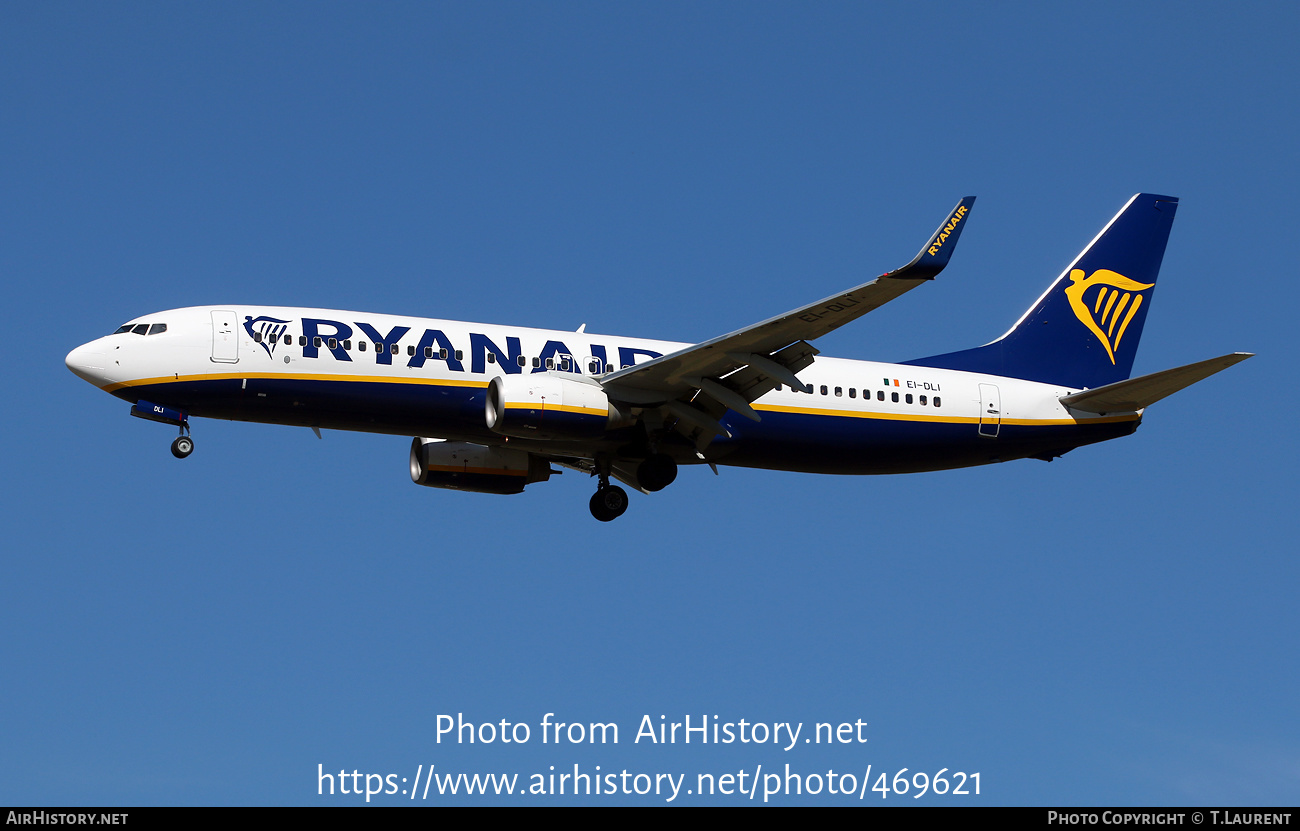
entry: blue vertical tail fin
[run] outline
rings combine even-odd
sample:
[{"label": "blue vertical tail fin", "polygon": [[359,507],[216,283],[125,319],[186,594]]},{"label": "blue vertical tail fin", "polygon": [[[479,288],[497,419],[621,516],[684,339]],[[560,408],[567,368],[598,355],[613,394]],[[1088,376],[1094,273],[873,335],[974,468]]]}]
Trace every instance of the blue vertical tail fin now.
[{"label": "blue vertical tail fin", "polygon": [[1094,388],[1129,378],[1178,203],[1175,197],[1139,193],[1127,203],[1004,336],[982,347],[903,362],[912,365],[961,370],[1059,384],[1074,388]]}]

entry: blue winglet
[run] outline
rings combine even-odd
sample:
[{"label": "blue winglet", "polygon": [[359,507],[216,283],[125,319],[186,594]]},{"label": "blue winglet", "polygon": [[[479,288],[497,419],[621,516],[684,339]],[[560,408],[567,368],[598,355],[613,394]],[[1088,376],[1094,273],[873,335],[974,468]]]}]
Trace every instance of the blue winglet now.
[{"label": "blue winglet", "polygon": [[947,266],[976,197],[968,195],[961,200],[922,249],[912,261],[903,267],[881,276],[896,279],[932,279]]}]

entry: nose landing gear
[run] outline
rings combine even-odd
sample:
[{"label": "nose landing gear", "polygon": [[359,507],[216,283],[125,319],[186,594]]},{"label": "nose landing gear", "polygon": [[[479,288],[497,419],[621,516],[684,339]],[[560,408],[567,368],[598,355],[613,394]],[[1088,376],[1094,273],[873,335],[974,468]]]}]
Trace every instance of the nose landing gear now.
[{"label": "nose landing gear", "polygon": [[187,457],[193,452],[194,444],[193,439],[188,435],[190,431],[187,413],[183,411],[145,401],[140,399],[131,409],[130,414],[136,417],[167,424],[178,426],[181,435],[171,443],[171,452],[177,459],[183,459]]},{"label": "nose landing gear", "polygon": [[189,456],[193,451],[194,447],[194,443],[191,437],[186,435],[181,435],[172,442],[171,447],[171,451],[174,456],[179,459],[183,459]]}]

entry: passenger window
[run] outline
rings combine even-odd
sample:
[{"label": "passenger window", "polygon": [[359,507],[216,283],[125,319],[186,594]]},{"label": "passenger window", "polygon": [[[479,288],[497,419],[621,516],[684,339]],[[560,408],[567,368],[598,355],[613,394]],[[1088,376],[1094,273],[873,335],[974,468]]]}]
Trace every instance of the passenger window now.
[{"label": "passenger window", "polygon": [[856,388],[849,388],[849,397],[852,398],[856,398]]},{"label": "passenger window", "polygon": [[[601,373],[601,365],[598,359],[590,362],[588,369],[589,374],[595,375]],[[523,362],[521,358],[521,367]]]},{"label": "passenger window", "polygon": [[941,403],[940,397],[936,396],[933,400],[933,407],[940,407]]},{"label": "passenger window", "polygon": [[920,405],[925,406],[927,403],[927,396],[923,395],[919,395],[919,401]]},{"label": "passenger window", "polygon": [[292,335],[285,335],[283,341],[284,345],[289,346],[287,345],[292,345]]},{"label": "passenger window", "polygon": [[332,337],[328,339],[328,348],[332,350],[337,348],[338,343],[336,338]]},{"label": "passenger window", "polygon": [[877,392],[877,400],[883,402],[885,399],[885,394],[883,390]]},{"label": "passenger window", "polygon": [[448,350],[445,348],[440,348],[439,353],[439,359],[446,360],[448,356]]},{"label": "passenger window", "polygon": [[549,358],[546,361],[546,370],[553,370],[555,365],[554,360],[555,359]]},{"label": "passenger window", "polygon": [[168,326],[164,323],[155,323],[157,324],[152,324],[148,332],[149,335],[154,335],[166,332]]},{"label": "passenger window", "polygon": [[363,341],[359,341],[357,346],[359,352],[363,352],[367,351],[367,342]]},{"label": "passenger window", "polygon": [[913,394],[905,394],[905,401],[908,405],[913,403]]},{"label": "passenger window", "polygon": [[390,348],[391,354],[395,356],[399,354],[399,344],[392,344]]},{"label": "passenger window", "polygon": [[487,363],[492,364],[496,362],[496,357],[495,353],[488,352],[486,358],[487,356]]},{"label": "passenger window", "polygon": [[254,333],[253,338],[254,343],[262,343],[262,335],[259,331],[258,333]]},{"label": "passenger window", "polygon": [[533,368],[540,368],[540,357],[533,357],[531,362]]},{"label": "passenger window", "polygon": [[351,350],[351,343],[350,339],[348,339],[343,341],[343,346],[344,350],[349,351]]},{"label": "passenger window", "polygon": [[314,336],[313,341],[313,346],[319,349],[322,345],[322,338],[319,336]]},{"label": "passenger window", "polygon": [[307,342],[306,336],[299,336],[299,346],[306,346]]},{"label": "passenger window", "polygon": [[523,367],[526,365],[526,359],[523,355],[517,356],[517,362],[518,366]]},{"label": "passenger window", "polygon": [[463,350],[455,350],[455,356],[457,361],[463,360]]},{"label": "passenger window", "polygon": [[[414,345],[408,345],[407,349],[407,353],[408,357],[413,357],[415,354],[415,349]],[[393,348],[396,349],[396,346]]]},{"label": "passenger window", "polygon": [[426,359],[431,359],[433,356],[433,348],[430,346],[424,348],[424,355]]},{"label": "passenger window", "polygon": [[843,393],[842,387],[834,387],[834,395],[837,397],[842,397]]},{"label": "passenger window", "polygon": [[899,402],[899,393],[893,392],[891,395],[891,400],[894,404]]},{"label": "passenger window", "polygon": [[828,394],[828,387],[825,385],[820,385],[820,393],[824,396]]}]

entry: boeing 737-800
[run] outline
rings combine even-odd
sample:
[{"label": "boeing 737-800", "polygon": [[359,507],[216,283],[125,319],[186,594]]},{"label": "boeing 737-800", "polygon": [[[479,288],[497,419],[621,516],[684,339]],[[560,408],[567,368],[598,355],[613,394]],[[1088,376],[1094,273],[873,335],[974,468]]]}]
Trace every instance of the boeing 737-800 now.
[{"label": "boeing 737-800", "polygon": [[1133,433],[1149,404],[1250,356],[1240,352],[1137,378],[1129,377],[1178,201],[1171,197],[1137,193],[1003,336],[982,347],[894,364],[820,357],[810,342],[899,296],[943,271],[968,220],[975,197],[963,198],[911,263],[848,291],[695,345],[603,335],[319,309],[233,305],[185,308],[140,317],[66,355],[67,366],[78,376],[133,405],[131,414],[180,428],[171,452],[181,459],[192,453],[192,416],[411,436],[410,475],[420,485],[501,494],[517,493],[567,467],[599,478],[589,509],[598,520],[609,521],[625,512],[629,497],[611,478],[646,493],[671,485],[680,465],[723,465],[838,474],[883,474],[956,468],[1023,458],[1050,460],[1076,447]]}]

